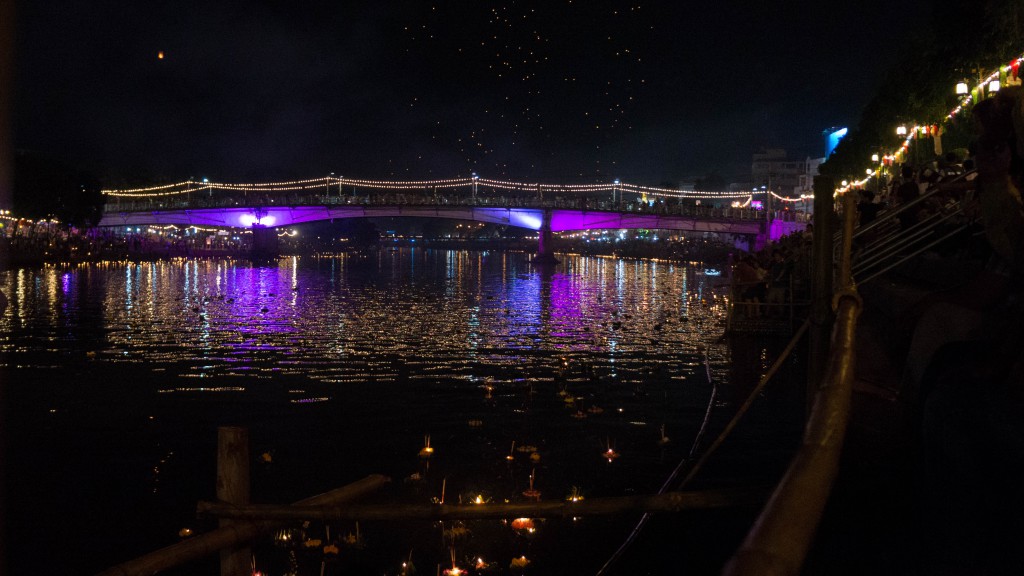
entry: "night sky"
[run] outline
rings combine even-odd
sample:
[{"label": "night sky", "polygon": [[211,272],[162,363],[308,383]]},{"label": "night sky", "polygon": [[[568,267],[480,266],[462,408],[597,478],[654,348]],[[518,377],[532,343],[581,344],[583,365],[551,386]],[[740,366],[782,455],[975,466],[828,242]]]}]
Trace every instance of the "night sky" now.
[{"label": "night sky", "polygon": [[616,178],[647,185],[703,177],[715,170],[730,180],[748,176],[752,154],[764,146],[781,147],[798,157],[823,155],[822,131],[832,126],[855,124],[890,62],[900,53],[914,24],[928,22],[920,1],[778,2],[631,2],[574,0],[522,1],[343,1],[170,2],[35,0],[18,2],[15,148],[50,155],[94,172],[107,186],[169,182],[191,177],[233,182],[340,175],[353,178],[410,179],[464,177],[475,171],[483,177],[546,182],[604,182]]}]

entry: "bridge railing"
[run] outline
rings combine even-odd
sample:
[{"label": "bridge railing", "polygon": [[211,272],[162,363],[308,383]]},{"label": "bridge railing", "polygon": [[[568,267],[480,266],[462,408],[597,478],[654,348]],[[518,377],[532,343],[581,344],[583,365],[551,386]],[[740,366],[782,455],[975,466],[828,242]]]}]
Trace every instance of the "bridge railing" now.
[{"label": "bridge railing", "polygon": [[[170,197],[151,196],[135,198],[125,196],[109,197],[105,207],[106,213],[162,211],[215,208],[241,208],[285,206],[326,206],[330,207],[357,206],[497,207],[502,208],[564,209],[624,212],[725,220],[767,220],[765,211],[748,208],[722,207],[664,202],[590,200],[577,196],[539,198],[535,197],[480,195],[475,196],[397,193],[382,193],[348,195],[314,194],[269,195],[260,193],[211,194],[202,189],[188,194]],[[806,221],[806,215],[800,212],[781,210],[772,213],[773,220]]]}]

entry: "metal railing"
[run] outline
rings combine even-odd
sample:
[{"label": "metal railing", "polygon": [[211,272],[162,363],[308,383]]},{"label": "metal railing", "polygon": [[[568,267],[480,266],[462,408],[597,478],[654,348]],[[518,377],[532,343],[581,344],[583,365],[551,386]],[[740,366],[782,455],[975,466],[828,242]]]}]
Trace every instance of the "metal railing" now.
[{"label": "metal railing", "polygon": [[[105,213],[166,211],[211,208],[239,208],[287,206],[416,206],[449,207],[462,206],[516,208],[548,208],[681,216],[717,220],[764,221],[764,211],[749,208],[719,207],[687,204],[651,203],[640,201],[623,201],[589,200],[576,196],[550,196],[542,198],[526,196],[498,195],[480,195],[474,196],[401,193],[378,193],[340,196],[327,194],[295,193],[273,196],[262,194],[228,194],[220,193],[208,195],[201,190],[181,197],[168,198],[162,197],[110,197],[104,207]],[[805,214],[789,211],[774,211],[773,220],[800,222],[805,221]]]},{"label": "metal railing", "polygon": [[[852,277],[859,285],[875,279],[938,245],[969,227],[974,221],[964,213],[962,201],[944,198],[949,186],[957,186],[968,190],[974,182],[970,179],[974,171],[960,175],[955,179],[932,187],[919,197],[893,210],[886,211],[870,224],[856,229],[852,236],[854,243],[851,268]],[[926,206],[931,206],[934,210],[922,219],[916,221],[912,216]],[[834,238],[834,250],[838,251],[841,237],[838,233]]]},{"label": "metal railing", "polygon": [[849,419],[855,363],[855,337],[861,301],[854,287],[851,270],[851,254],[855,211],[851,197],[847,197],[845,207],[844,230],[840,244],[839,291],[834,295],[833,306],[836,316],[832,331],[833,339],[824,378],[819,388],[806,425],[802,445],[740,548],[725,568],[723,575],[734,576],[798,575],[810,547],[838,472],[839,461]]}]

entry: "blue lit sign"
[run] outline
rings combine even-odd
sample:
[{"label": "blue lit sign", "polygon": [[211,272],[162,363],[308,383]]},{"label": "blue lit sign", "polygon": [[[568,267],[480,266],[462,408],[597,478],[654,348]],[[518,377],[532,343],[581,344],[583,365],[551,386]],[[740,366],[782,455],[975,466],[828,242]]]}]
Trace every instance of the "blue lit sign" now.
[{"label": "blue lit sign", "polygon": [[844,128],[837,129],[831,132],[826,131],[824,134],[826,135],[826,144],[825,157],[828,158],[843,137],[847,135],[848,129],[844,127]]}]

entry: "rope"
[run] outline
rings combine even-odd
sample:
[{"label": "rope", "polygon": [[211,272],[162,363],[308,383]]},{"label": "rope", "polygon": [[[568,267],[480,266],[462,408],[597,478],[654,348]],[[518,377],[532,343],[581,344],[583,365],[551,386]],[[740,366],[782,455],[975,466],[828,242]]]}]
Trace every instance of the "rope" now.
[{"label": "rope", "polygon": [[[737,412],[708,449],[693,466],[678,488],[681,491],[698,473],[709,458],[723,443],[752,405],[754,401],[791,353],[810,325],[810,319],[803,322],[780,355],[747,397]],[[687,456],[682,459],[659,490],[658,494],[664,493],[672,484],[685,465],[694,457],[706,430],[717,393],[717,385],[715,385],[710,396],[704,420]],[[633,543],[649,519],[651,513],[645,512],[624,542],[597,572],[595,576],[603,576],[625,552],[628,547]],[[711,376],[708,355],[705,351],[704,364],[708,380],[711,384]]]},{"label": "rope", "polygon": [[[687,462],[693,458],[706,431],[717,395],[718,387],[712,382],[708,352],[704,353],[704,364],[707,380],[713,387],[707,406],[704,419],[687,456],[680,461],[658,491],[659,495],[665,493],[673,483]],[[637,537],[649,519],[651,512],[645,512],[624,542],[620,546],[598,571],[597,576],[604,575],[605,571],[615,564]]]}]

